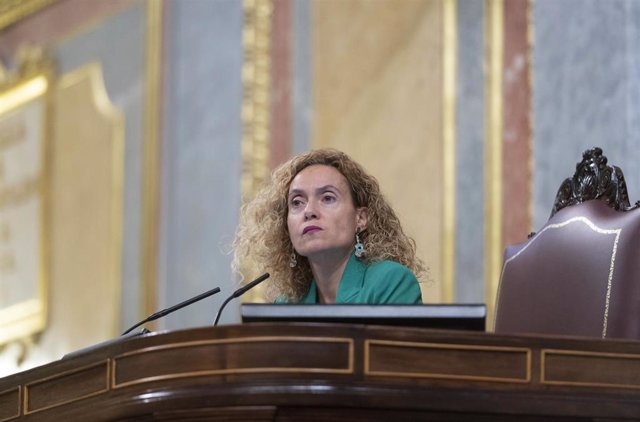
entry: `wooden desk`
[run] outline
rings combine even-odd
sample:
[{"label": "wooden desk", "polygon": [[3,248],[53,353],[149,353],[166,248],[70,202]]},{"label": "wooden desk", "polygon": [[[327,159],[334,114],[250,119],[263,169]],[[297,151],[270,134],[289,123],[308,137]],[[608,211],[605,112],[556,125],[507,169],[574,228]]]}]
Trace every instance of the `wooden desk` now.
[{"label": "wooden desk", "polygon": [[160,333],[127,339],[92,351],[0,379],[0,421],[223,421],[409,421],[424,420],[447,421],[621,421],[640,420],[640,342],[495,335],[491,334],[337,324],[250,324]]}]

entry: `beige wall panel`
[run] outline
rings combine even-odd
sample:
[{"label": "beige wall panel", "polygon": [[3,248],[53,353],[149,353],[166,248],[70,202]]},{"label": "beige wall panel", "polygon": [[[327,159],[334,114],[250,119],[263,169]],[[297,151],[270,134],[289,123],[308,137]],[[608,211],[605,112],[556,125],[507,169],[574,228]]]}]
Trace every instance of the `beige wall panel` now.
[{"label": "beige wall panel", "polygon": [[52,240],[50,253],[51,267],[50,325],[41,346],[56,358],[63,354],[116,336],[119,319],[121,216],[123,158],[122,154],[123,132],[123,116],[111,106],[106,94],[99,65],[94,63],[83,67],[60,79],[53,106],[53,142],[51,148],[51,214]]},{"label": "beige wall panel", "polygon": [[419,254],[431,270],[423,285],[423,298],[430,303],[441,301],[441,233],[443,184],[442,171],[442,3],[438,0],[349,0],[320,0],[313,3],[313,120],[312,147],[335,147],[351,155],[377,177],[384,192],[398,213],[405,229],[417,242]]}]

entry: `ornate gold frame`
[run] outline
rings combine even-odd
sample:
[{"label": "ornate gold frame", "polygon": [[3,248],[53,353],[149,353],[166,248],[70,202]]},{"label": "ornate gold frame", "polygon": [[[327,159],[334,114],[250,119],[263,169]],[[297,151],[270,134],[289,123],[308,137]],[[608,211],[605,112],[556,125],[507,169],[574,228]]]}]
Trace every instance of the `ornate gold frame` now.
[{"label": "ornate gold frame", "polygon": [[15,113],[19,108],[38,100],[43,102],[42,133],[40,141],[42,162],[40,168],[40,174],[36,181],[36,189],[40,199],[40,206],[39,267],[37,285],[37,290],[34,296],[0,310],[0,345],[16,339],[29,337],[43,330],[46,326],[48,302],[47,297],[48,287],[49,225],[47,217],[48,213],[48,192],[46,180],[49,173],[49,155],[48,140],[50,136],[50,109],[53,78],[53,66],[35,50],[23,55],[22,60],[17,72],[0,81],[0,116],[6,113]]}]

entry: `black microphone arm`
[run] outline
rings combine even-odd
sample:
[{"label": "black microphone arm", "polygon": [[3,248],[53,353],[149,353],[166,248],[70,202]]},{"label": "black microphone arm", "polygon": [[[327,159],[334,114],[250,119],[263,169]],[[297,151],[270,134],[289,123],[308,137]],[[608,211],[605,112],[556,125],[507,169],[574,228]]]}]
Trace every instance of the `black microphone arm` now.
[{"label": "black microphone arm", "polygon": [[217,287],[192,298],[182,302],[169,308],[165,309],[155,313],[131,327],[122,333],[123,336],[127,334],[134,329],[143,324],[157,319],[167,315],[177,310],[215,294],[219,292],[221,288]]},{"label": "black microphone arm", "polygon": [[228,302],[233,299],[241,296],[249,290],[265,280],[270,277],[270,273],[265,273],[251,282],[242,287],[238,289],[230,296],[224,301],[217,314],[213,325],[217,326],[219,319],[221,315],[222,311]]}]

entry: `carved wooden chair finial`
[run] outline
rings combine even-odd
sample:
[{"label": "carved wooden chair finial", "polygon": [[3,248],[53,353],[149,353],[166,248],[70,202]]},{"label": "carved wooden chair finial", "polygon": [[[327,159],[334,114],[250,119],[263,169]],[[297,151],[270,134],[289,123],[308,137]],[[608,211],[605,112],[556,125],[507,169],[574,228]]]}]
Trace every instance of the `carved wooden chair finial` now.
[{"label": "carved wooden chair finial", "polygon": [[584,151],[581,162],[577,163],[573,177],[565,179],[562,183],[557,193],[551,215],[552,216],[562,208],[594,199],[602,199],[612,208],[619,211],[625,211],[631,208],[626,185],[622,171],[619,167],[608,165],[606,156],[602,155],[602,148],[595,147]]}]

